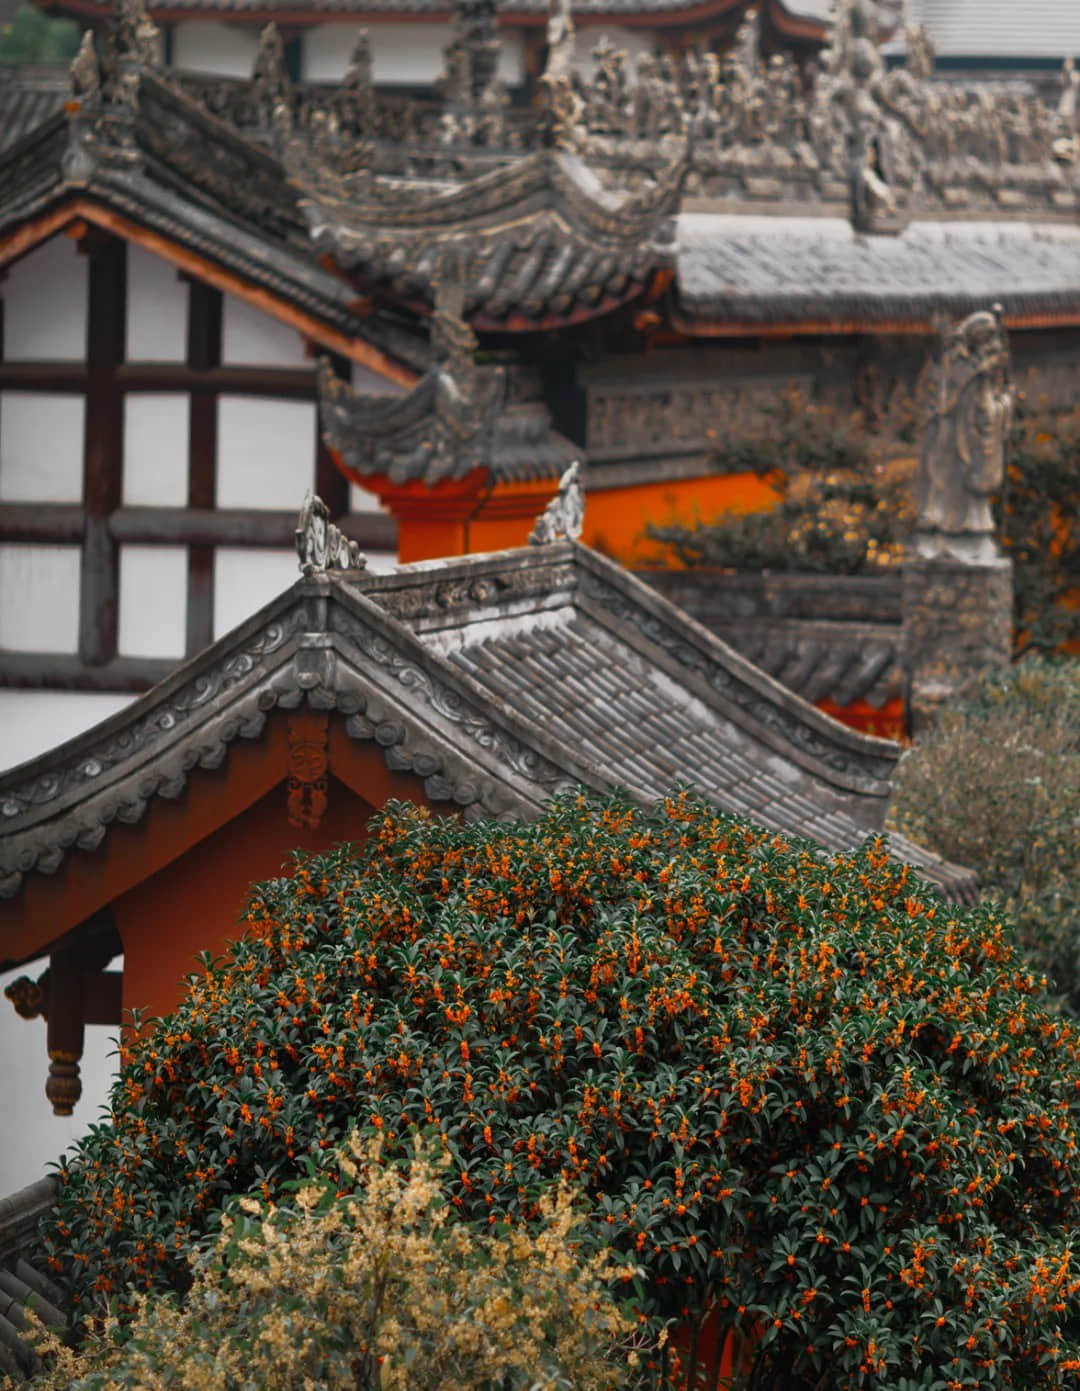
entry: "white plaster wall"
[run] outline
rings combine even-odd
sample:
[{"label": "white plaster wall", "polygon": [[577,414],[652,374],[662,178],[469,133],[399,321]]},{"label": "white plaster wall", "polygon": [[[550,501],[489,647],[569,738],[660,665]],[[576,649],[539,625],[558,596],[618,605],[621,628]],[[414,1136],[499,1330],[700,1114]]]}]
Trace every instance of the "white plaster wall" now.
[{"label": "white plaster wall", "polygon": [[214,616],[213,629],[215,639],[228,632],[262,606],[278,596],[300,578],[296,550],[218,547],[215,552],[214,577]]},{"label": "white plaster wall", "polygon": [[0,392],[0,500],[76,503],[82,500],[85,398],[80,395],[27,392]]},{"label": "white plaster wall", "polygon": [[147,545],[125,545],[120,547],[118,634],[119,655],[160,658],[183,658],[186,644],[187,550],[186,546]]},{"label": "white plaster wall", "polygon": [[[444,53],[454,34],[449,23],[414,23],[388,22],[367,25],[375,80],[381,84],[428,86],[442,74]],[[362,25],[350,23],[325,23],[306,29],[301,38],[301,71],[305,81],[337,82],[343,77]],[[521,33],[503,28],[502,33],[497,73],[508,86],[515,86],[524,82],[524,40]]]},{"label": "white plaster wall", "polygon": [[224,508],[266,508],[298,511],[306,490],[313,486],[315,453],[315,406],[313,402],[282,401],[242,396],[223,396],[218,398],[217,506]]},{"label": "white plaster wall", "polygon": [[655,36],[651,31],[609,25],[597,26],[579,26],[575,32],[575,58],[577,67],[590,79],[596,69],[592,54],[602,38],[606,38],[616,50],[620,50],[628,54],[627,75],[632,85],[636,80],[635,62],[639,56],[654,53],[658,47]]},{"label": "white plaster wall", "polygon": [[60,233],[11,266],[5,281],[0,282],[0,295],[4,303],[4,356],[7,361],[80,361],[85,358],[87,334],[87,263],[71,238]]},{"label": "white plaster wall", "polygon": [[0,773],[46,752],[107,718],[130,703],[134,696],[98,693],[1,689],[0,694]]},{"label": "white plaster wall", "polygon": [[7,544],[0,547],[0,647],[18,651],[74,653],[78,650],[79,583],[81,547],[68,545],[25,545]]},{"label": "white plaster wall", "polygon": [[129,243],[127,249],[127,304],[126,359],[132,362],[144,361],[183,362],[186,356],[188,289],[174,265],[133,243]]},{"label": "white plaster wall", "polygon": [[294,328],[262,312],[235,296],[227,295],[223,299],[222,358],[223,364],[274,367],[309,367],[313,364],[305,351],[304,339]]},{"label": "white plaster wall", "polygon": [[376,494],[355,484],[350,483],[349,490],[349,511],[353,513],[364,513],[381,512],[385,510]]},{"label": "white plaster wall", "polygon": [[128,393],[124,399],[123,496],[124,505],[161,506],[186,506],[188,496],[189,399],[185,394],[155,393]]},{"label": "white plaster wall", "polygon": [[[103,1026],[87,1026],[80,1072],[84,1091],[72,1117],[55,1117],[44,1093],[48,1070],[45,1022],[39,1019],[23,1021],[2,993],[6,986],[21,975],[38,976],[48,963],[36,962],[29,967],[0,975],[0,1112],[4,1117],[3,1141],[0,1145],[0,1199],[45,1176],[48,1166],[100,1119],[115,1071],[116,1029]],[[109,969],[120,969],[117,961]]]},{"label": "white plaster wall", "polygon": [[397,568],[398,560],[396,552],[368,551],[364,553],[367,559],[367,569],[373,573],[380,574],[387,573]]},{"label": "white plaster wall", "polygon": [[257,50],[259,28],[255,25],[229,24],[214,20],[189,20],[174,25],[172,59],[174,67],[212,75],[247,77],[251,75]]}]

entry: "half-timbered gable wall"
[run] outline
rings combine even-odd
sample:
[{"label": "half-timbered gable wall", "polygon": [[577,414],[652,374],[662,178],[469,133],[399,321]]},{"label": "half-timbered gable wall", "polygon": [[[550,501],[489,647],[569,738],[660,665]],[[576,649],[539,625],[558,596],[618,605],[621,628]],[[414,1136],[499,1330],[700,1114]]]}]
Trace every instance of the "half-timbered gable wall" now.
[{"label": "half-timbered gable wall", "polygon": [[[56,743],[58,727],[73,733],[102,717],[100,691],[114,704],[147,687],[281,590],[296,571],[292,537],[297,499],[317,487],[339,516],[351,511],[367,516],[365,539],[376,567],[394,560],[394,527],[380,524],[378,499],[342,478],[319,439],[314,357],[301,333],[244,299],[196,280],[138,244],[76,225],[76,236],[56,235],[13,264],[0,287],[3,333],[0,343],[0,631],[0,766],[9,766]],[[370,370],[335,359],[335,368],[362,390],[395,390]],[[42,689],[56,693],[47,706],[35,704]]]}]

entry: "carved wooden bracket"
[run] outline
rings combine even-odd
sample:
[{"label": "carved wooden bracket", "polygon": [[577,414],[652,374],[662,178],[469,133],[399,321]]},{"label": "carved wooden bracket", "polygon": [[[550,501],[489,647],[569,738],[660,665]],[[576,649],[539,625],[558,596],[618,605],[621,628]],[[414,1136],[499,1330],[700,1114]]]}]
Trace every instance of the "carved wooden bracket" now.
[{"label": "carved wooden bracket", "polygon": [[36,980],[26,976],[19,978],[6,987],[4,994],[12,1003],[18,1015],[27,1020],[45,1016],[47,1011],[47,995],[48,971]]},{"label": "carved wooden bracket", "polygon": [[287,733],[288,747],[288,798],[287,803],[289,824],[300,829],[317,829],[328,806],[328,716],[312,712],[297,712],[289,716]]}]

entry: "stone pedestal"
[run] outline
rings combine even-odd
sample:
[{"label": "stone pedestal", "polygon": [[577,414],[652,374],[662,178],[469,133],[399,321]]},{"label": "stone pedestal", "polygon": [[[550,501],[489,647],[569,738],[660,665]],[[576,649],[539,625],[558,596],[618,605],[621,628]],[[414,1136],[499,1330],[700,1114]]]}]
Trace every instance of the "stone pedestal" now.
[{"label": "stone pedestal", "polygon": [[910,558],[904,562],[902,585],[903,646],[909,727],[913,733],[932,722],[941,706],[961,696],[983,672],[1008,667],[1011,653],[1013,588],[1012,561],[999,555],[973,563],[948,557]]}]

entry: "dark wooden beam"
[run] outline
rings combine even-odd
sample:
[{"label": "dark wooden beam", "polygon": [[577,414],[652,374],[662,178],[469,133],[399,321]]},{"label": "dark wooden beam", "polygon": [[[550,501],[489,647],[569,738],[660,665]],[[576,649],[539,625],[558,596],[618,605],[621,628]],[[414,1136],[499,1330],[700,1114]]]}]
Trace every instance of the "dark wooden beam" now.
[{"label": "dark wooden beam", "polygon": [[[117,375],[126,392],[185,392],[193,389],[278,398],[313,399],[316,391],[315,369],[304,368],[290,369],[216,365],[200,368],[192,364],[126,364]],[[191,285],[190,289],[203,292],[198,298],[216,297],[219,303],[217,311],[220,332],[220,293],[208,287]],[[206,344],[208,329],[199,327],[200,342]],[[191,337],[191,320],[189,320],[189,341]]]},{"label": "dark wooden beam", "polygon": [[[193,379],[189,391],[189,477],[188,508],[209,515],[216,504],[217,390],[212,380],[221,370],[223,299],[220,291],[194,280],[189,285],[187,355],[186,369]],[[188,544],[188,585],[185,650],[190,657],[201,651],[213,641],[214,575],[213,541],[191,539]]]},{"label": "dark wooden beam", "polygon": [[85,525],[85,514],[83,506],[76,504],[0,503],[0,542],[15,543],[66,543],[82,541]]},{"label": "dark wooden beam", "polygon": [[57,393],[69,392],[81,394],[86,391],[89,379],[87,365],[82,362],[63,363],[41,362],[0,363],[0,389]]},{"label": "dark wooden beam", "polygon": [[83,493],[86,520],[82,552],[80,598],[79,655],[87,665],[102,665],[116,655],[118,620],[118,551],[108,527],[109,515],[119,506],[122,491],[123,399],[117,381],[117,371],[123,362],[126,312],[126,244],[120,239],[95,240],[88,250],[89,272],[87,365],[87,391],[85,421]]},{"label": "dark wooden beam", "polygon": [[[266,510],[128,507],[118,510],[110,519],[110,532],[118,542],[128,543],[184,545],[209,548],[218,546],[287,547],[293,544],[298,513]],[[393,550],[397,543],[397,525],[393,517],[379,512],[339,518],[339,526],[362,546],[375,550]]]},{"label": "dark wooden beam", "polygon": [[[336,464],[330,451],[325,442],[316,410],[315,431],[315,493],[327,504],[331,517],[336,520],[349,511],[349,489],[348,480]],[[339,378],[348,381],[350,377],[349,362],[337,355],[331,355],[330,359],[333,370]]]},{"label": "dark wooden beam", "polygon": [[145,658],[116,658],[102,665],[86,666],[78,656],[69,654],[49,654],[0,651],[0,688],[15,689],[38,689],[127,693],[137,694],[148,690],[169,675],[178,665],[174,660]]}]

